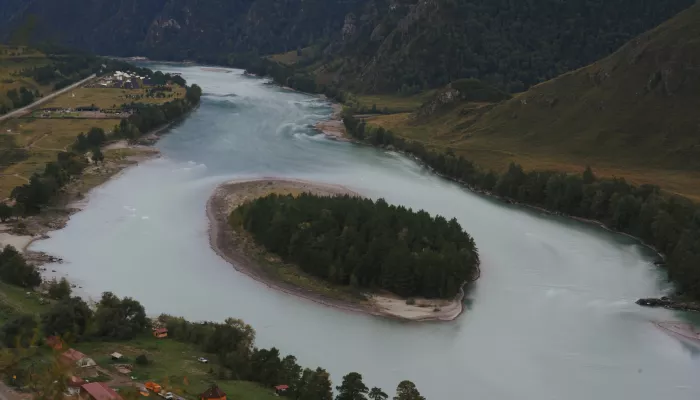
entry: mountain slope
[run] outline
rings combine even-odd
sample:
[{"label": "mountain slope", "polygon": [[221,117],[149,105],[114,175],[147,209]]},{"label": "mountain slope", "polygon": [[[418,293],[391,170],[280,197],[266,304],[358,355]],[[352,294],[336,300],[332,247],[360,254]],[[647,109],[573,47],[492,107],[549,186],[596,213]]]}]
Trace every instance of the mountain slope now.
[{"label": "mountain slope", "polygon": [[676,191],[686,193],[698,186],[700,169],[700,87],[700,5],[694,5],[671,20],[629,42],[611,56],[588,66],[535,86],[507,101],[486,108],[460,103],[432,118],[418,120],[398,115],[375,118],[373,122],[399,133],[437,146],[450,147],[487,167],[503,168],[512,160],[524,163],[527,168],[577,170],[587,164],[619,176],[636,177],[636,181],[666,185],[673,182]]},{"label": "mountain slope", "polygon": [[8,38],[31,17],[35,17],[34,40],[50,40],[104,54],[123,55],[141,55],[164,59],[189,59],[226,64],[230,53],[274,54],[312,45],[321,49],[314,68],[335,79],[336,84],[355,91],[370,92],[413,93],[426,88],[438,87],[459,78],[478,78],[503,90],[516,92],[609,54],[630,38],[656,25],[692,4],[693,0],[534,0],[527,1],[493,0],[116,0],[6,0],[0,3],[0,38]]}]

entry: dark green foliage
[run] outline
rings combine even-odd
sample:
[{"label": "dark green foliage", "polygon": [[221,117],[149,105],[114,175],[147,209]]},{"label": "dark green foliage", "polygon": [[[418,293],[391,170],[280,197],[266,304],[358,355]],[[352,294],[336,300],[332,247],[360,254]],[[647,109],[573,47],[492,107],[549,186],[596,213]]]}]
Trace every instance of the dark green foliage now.
[{"label": "dark green foliage", "polygon": [[71,288],[69,282],[63,277],[59,282],[55,278],[47,283],[47,288],[48,296],[53,299],[60,300],[70,298],[71,292]]},{"label": "dark green foliage", "polygon": [[298,390],[294,398],[298,400],[333,400],[332,387],[329,374],[325,369],[317,368],[316,370],[306,369],[303,371]]},{"label": "dark green foliage", "polygon": [[473,279],[478,268],[479,259],[474,242],[455,219],[448,221],[440,216],[432,217],[424,211],[414,212],[409,209],[389,205],[383,200],[374,201],[351,196],[323,197],[303,194],[298,197],[270,195],[245,204],[233,211],[232,220],[241,221],[242,226],[261,244],[287,261],[295,263],[305,272],[340,285],[353,285],[364,288],[381,288],[403,296],[416,296],[450,298],[455,296],[465,281]]},{"label": "dark green foliage", "polygon": [[341,385],[336,387],[338,394],[335,398],[335,400],[367,400],[366,394],[370,391],[362,381],[362,375],[356,372],[352,372],[343,377],[343,381]]},{"label": "dark green foliage", "polygon": [[13,247],[8,245],[0,253],[0,280],[6,283],[26,288],[33,288],[41,285],[41,277],[39,273],[33,265],[27,263],[20,253]]},{"label": "dark green foliage", "polygon": [[148,365],[150,362],[146,354],[140,354],[140,355],[136,357],[135,362],[137,365],[144,366]]},{"label": "dark green foliage", "polygon": [[137,301],[128,297],[121,299],[110,292],[104,292],[94,315],[95,331],[95,336],[121,340],[128,340],[145,331],[148,326],[148,321],[143,306]]},{"label": "dark green foliage", "polygon": [[368,130],[363,122],[347,114],[343,119],[349,134],[373,144],[383,146],[389,145],[416,157],[441,175],[467,185],[476,190],[495,194],[505,199],[544,208],[550,211],[600,221],[612,229],[638,237],[666,255],[669,276],[676,284],[679,292],[700,299],[700,207],[689,200],[678,196],[663,194],[658,187],[651,185],[635,186],[620,178],[608,179],[597,178],[589,166],[581,175],[544,171],[525,172],[518,164],[511,164],[506,172],[499,176],[492,171],[485,172],[463,157],[428,150],[419,143],[397,139],[390,133],[380,128]]},{"label": "dark green foliage", "polygon": [[78,340],[85,336],[93,318],[93,312],[85,302],[79,297],[75,297],[60,301],[52,306],[53,307],[41,316],[41,323],[43,332],[49,336],[58,336],[65,339]]},{"label": "dark green foliage", "polygon": [[94,163],[98,163],[104,161],[104,155],[99,147],[95,147],[92,151],[92,160]]},{"label": "dark green foliage", "polygon": [[25,348],[34,343],[38,339],[37,330],[37,323],[32,315],[20,315],[8,321],[0,328],[0,334],[2,337],[2,342],[6,347],[15,348]]},{"label": "dark green foliage", "polygon": [[414,383],[410,381],[406,380],[399,383],[397,387],[397,391],[396,396],[392,399],[397,400],[425,400],[425,397],[421,396]]},{"label": "dark green foliage", "polygon": [[28,105],[34,102],[35,96],[31,91],[26,88],[27,87],[22,86],[19,90],[13,89],[7,91],[6,95],[11,101],[13,105],[13,108],[20,108]]},{"label": "dark green foliage", "polygon": [[30,179],[29,183],[14,188],[11,193],[11,197],[22,206],[25,213],[30,214],[38,213],[50,200],[58,191],[70,181],[72,177],[79,175],[87,165],[85,158],[77,154],[70,152],[60,152],[57,156],[57,160],[46,164],[43,174],[34,174]]},{"label": "dark green foliage", "polygon": [[12,207],[5,203],[0,203],[0,220],[1,222],[5,222],[13,216],[13,211]]},{"label": "dark green foliage", "polygon": [[369,391],[368,398],[372,400],[384,400],[388,399],[388,395],[379,388],[378,387],[374,387]]},{"label": "dark green foliage", "polygon": [[472,79],[463,79],[457,80],[451,83],[451,87],[459,91],[461,99],[466,101],[481,102],[497,102],[509,99],[511,96],[507,93],[494,87],[484,83],[476,79],[470,78]]}]

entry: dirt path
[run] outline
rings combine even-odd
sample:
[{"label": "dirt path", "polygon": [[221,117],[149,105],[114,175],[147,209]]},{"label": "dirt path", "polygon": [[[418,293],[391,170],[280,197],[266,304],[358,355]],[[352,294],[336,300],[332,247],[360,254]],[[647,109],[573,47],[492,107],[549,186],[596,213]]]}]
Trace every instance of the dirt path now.
[{"label": "dirt path", "polygon": [[51,100],[56,97],[80,86],[97,76],[93,74],[88,77],[67,87],[47,95],[43,97],[31,104],[26,106],[19,109],[14,110],[4,115],[0,116],[0,123],[8,119],[22,116],[28,113],[32,109]]}]

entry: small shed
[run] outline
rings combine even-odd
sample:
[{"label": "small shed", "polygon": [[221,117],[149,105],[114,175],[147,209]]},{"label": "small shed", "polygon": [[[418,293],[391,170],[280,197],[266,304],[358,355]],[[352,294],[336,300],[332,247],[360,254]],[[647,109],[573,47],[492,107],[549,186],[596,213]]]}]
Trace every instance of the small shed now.
[{"label": "small shed", "polygon": [[110,354],[112,360],[117,361],[121,360],[123,357],[123,355],[122,354],[117,352],[112,352],[114,353]]},{"label": "small shed", "polygon": [[76,366],[81,368],[88,367],[96,366],[95,361],[79,351],[71,348],[61,354],[61,360],[68,365]]},{"label": "small shed", "polygon": [[286,392],[289,388],[289,386],[287,385],[276,385],[278,386],[274,386],[275,392],[279,395]]},{"label": "small shed", "polygon": [[153,333],[154,337],[159,338],[165,338],[168,336],[168,332],[167,328],[157,328],[153,330]]}]

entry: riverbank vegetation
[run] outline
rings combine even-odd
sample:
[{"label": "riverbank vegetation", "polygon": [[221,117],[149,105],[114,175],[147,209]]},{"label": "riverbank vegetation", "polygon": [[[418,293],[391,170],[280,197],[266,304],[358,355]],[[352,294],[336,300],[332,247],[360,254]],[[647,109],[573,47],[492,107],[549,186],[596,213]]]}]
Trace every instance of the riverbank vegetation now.
[{"label": "riverbank vegetation", "polygon": [[339,285],[386,290],[404,297],[453,298],[465,282],[474,279],[478,274],[479,257],[473,239],[466,233],[455,219],[449,221],[439,216],[433,217],[423,211],[415,212],[400,206],[389,205],[382,199],[376,201],[350,196],[324,197],[304,193],[297,196],[281,196],[273,194],[253,200],[235,209],[230,216],[230,222],[247,230],[259,244],[288,262],[296,263],[304,272]]},{"label": "riverbank vegetation", "polygon": [[[191,399],[213,384],[219,386],[235,398],[268,400],[273,398],[273,386],[285,385],[289,386],[281,395],[290,399],[303,400],[333,399],[332,382],[327,371],[320,367],[313,369],[300,366],[293,355],[284,355],[276,348],[259,348],[255,346],[255,330],[241,320],[230,318],[223,322],[191,322],[179,317],[162,315],[155,320],[148,319],[144,308],[137,300],[127,297],[121,298],[107,291],[94,306],[62,289],[58,299],[36,302],[36,292],[0,282],[0,315],[3,323],[0,329],[0,373],[11,385],[40,392],[70,371],[64,371],[48,380],[43,378],[53,373],[57,355],[44,346],[46,337],[57,336],[62,338],[64,351],[69,345],[90,356],[105,370],[125,361],[113,361],[108,354],[117,351],[136,361],[130,374],[139,381],[156,380],[170,390]],[[342,381],[335,399],[388,399],[387,395],[379,388],[368,389],[362,382],[362,375],[350,372]],[[422,399],[412,383],[404,380],[397,388],[397,398],[403,400]],[[155,326],[167,329],[168,339],[157,339],[149,332]],[[4,265],[5,253],[19,259],[23,256],[12,249],[6,249],[0,256],[0,266]],[[210,361],[205,364],[195,361],[203,355]],[[64,283],[51,281],[48,286],[62,287]],[[117,374],[110,375],[105,379],[118,381]]]},{"label": "riverbank vegetation", "polygon": [[581,218],[599,221],[611,229],[638,237],[667,256],[665,262],[669,277],[677,284],[678,292],[700,300],[700,208],[690,200],[664,193],[655,185],[633,185],[621,178],[598,178],[589,167],[579,175],[552,171],[524,171],[520,165],[512,164],[504,174],[482,169],[463,156],[429,150],[420,143],[404,139],[381,127],[372,127],[351,115],[345,115],[344,122],[348,133],[357,139],[374,145],[393,148],[415,157],[440,174],[477,190],[496,195],[507,200],[530,205],[554,212]]},{"label": "riverbank vegetation", "polygon": [[[17,215],[29,215],[36,214],[58,194],[64,186],[82,174],[90,164],[98,164],[104,160],[104,156],[100,148],[109,142],[125,139],[134,142],[142,136],[181,118],[198,104],[202,93],[197,85],[183,86],[181,96],[165,102],[148,103],[134,102],[124,105],[129,111],[126,118],[113,120],[100,118],[93,120],[95,124],[85,132],[67,132],[58,128],[63,124],[70,126],[83,126],[86,120],[40,119],[35,121],[49,121],[50,131],[46,133],[29,130],[28,133],[40,136],[21,149],[15,148],[3,149],[7,152],[24,150],[27,156],[25,160],[6,166],[5,170],[21,172],[16,164],[23,164],[32,168],[26,172],[32,172],[27,182],[12,189],[11,194]],[[46,153],[55,154],[55,160],[46,162],[42,170],[35,157],[31,157],[38,149],[42,159],[46,159]],[[161,75],[167,81],[171,78],[184,85],[184,81],[180,76]],[[158,77],[157,73],[139,68],[138,72],[148,76]],[[120,68],[126,65],[117,62],[112,68]],[[111,125],[112,129],[108,134],[103,127]],[[42,139],[42,146],[49,146],[39,148],[36,143]],[[56,136],[63,138],[60,142],[56,142]],[[72,135],[71,145],[66,143]],[[31,119],[28,125],[33,126]],[[114,90],[116,96],[119,90]]]}]

